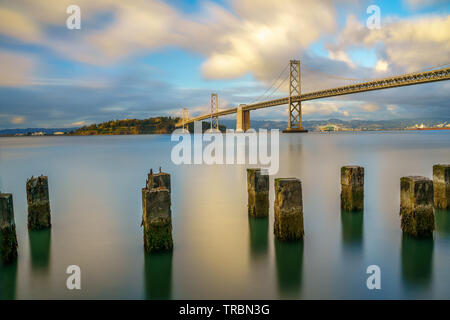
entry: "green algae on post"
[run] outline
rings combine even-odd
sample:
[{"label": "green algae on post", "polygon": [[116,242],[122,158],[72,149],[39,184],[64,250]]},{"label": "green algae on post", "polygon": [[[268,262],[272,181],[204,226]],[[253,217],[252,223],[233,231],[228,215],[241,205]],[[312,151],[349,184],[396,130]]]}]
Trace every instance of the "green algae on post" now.
[{"label": "green algae on post", "polygon": [[164,251],[172,250],[173,246],[172,233],[171,204],[170,183],[170,174],[160,172],[159,174],[154,175],[151,169],[148,178],[146,187],[142,189],[142,203],[143,209],[142,224],[144,228],[144,247],[147,252]]},{"label": "green algae on post", "polygon": [[261,174],[261,169],[251,168],[247,170],[247,178],[248,200],[248,215],[255,217],[267,217],[269,212],[269,176],[266,174]]},{"label": "green algae on post", "polygon": [[400,210],[401,222],[401,226],[404,233],[416,237],[431,237],[435,228],[433,192],[433,183],[429,178],[418,176],[410,176],[406,177],[402,177],[400,182],[401,186],[401,206]]},{"label": "green algae on post", "polygon": [[32,177],[26,181],[26,186],[28,209],[28,230],[38,230],[52,227],[51,226],[51,218],[49,197],[48,180],[48,176],[40,176],[36,178]]},{"label": "green algae on post", "polygon": [[434,198],[434,207],[441,209],[450,209],[450,164],[438,164],[433,166],[433,176]]},{"label": "green algae on post", "polygon": [[294,240],[303,239],[304,235],[303,213],[302,192],[301,180],[294,178],[280,178],[275,180],[275,191],[274,214],[274,233],[277,238],[281,240]]},{"label": "green algae on post", "polygon": [[13,199],[12,194],[0,193],[0,249],[1,261],[3,264],[7,264],[13,262],[17,259],[17,249],[18,245],[17,240],[15,222],[14,218]]},{"label": "green algae on post", "polygon": [[364,168],[359,166],[345,166],[341,168],[341,208],[345,211],[362,211],[364,207]]}]

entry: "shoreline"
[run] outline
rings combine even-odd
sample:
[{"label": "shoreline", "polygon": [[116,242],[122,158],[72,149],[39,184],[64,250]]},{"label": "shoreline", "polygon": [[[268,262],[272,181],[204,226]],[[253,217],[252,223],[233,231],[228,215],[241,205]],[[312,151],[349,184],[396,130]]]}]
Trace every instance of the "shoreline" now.
[{"label": "shoreline", "polygon": [[[352,130],[330,131],[310,131],[307,133],[321,134],[344,133],[372,133],[400,132],[423,131],[445,131],[450,130],[450,128],[409,128],[405,129],[380,130]],[[145,133],[143,134],[94,134],[90,135],[74,134],[54,135],[48,134],[50,135],[0,135],[0,138],[8,138],[12,137],[16,138],[25,137],[35,138],[44,137],[82,137],[105,136],[129,136],[160,135],[171,135],[171,133]]]}]

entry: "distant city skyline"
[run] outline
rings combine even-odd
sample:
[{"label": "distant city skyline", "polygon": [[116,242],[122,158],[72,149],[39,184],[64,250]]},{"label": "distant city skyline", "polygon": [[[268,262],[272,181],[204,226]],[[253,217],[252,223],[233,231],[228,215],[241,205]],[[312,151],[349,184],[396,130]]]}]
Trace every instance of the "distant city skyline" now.
[{"label": "distant city skyline", "polygon": [[[353,0],[327,1],[275,1],[257,0],[221,1],[141,0],[121,1],[111,0],[45,1],[18,0],[0,2],[0,129],[17,128],[59,128],[80,126],[116,119],[145,118],[162,115],[180,116],[181,108],[187,107],[193,115],[207,112],[210,92],[218,92],[221,109],[250,102],[265,92],[290,59],[300,59],[302,66],[302,91],[306,92],[354,83],[339,78],[377,78],[415,71],[450,63],[450,2],[441,0],[357,1]],[[304,120],[317,120],[335,118],[373,120],[430,117],[450,118],[450,81],[358,94],[303,103]],[[287,112],[285,106],[252,112],[252,120],[287,120]],[[66,28],[67,6],[77,4],[81,10],[81,30],[70,30]],[[380,7],[381,21],[379,29],[369,29],[365,24],[371,14],[366,11],[371,4]],[[280,86],[280,95],[287,88]]]}]

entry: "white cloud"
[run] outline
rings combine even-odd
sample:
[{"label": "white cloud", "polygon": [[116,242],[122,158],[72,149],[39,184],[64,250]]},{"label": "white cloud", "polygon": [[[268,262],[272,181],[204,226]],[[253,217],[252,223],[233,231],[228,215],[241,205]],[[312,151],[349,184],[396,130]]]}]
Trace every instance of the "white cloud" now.
[{"label": "white cloud", "polygon": [[378,59],[376,66],[375,65],[375,70],[378,72],[384,72],[388,71],[389,65],[387,61],[380,59],[379,61]]},{"label": "white cloud", "polygon": [[[254,74],[259,80],[267,80],[291,59],[299,56],[300,52],[305,49],[325,32],[332,33],[335,27],[336,14],[333,2],[329,0],[307,0],[303,1],[289,0],[271,1],[267,0],[236,0],[230,3],[231,11],[218,5],[206,2],[200,14],[186,15],[162,1],[154,0],[135,0],[131,6],[127,1],[109,0],[78,0],[77,3],[82,9],[82,30],[67,32],[65,38],[47,35],[41,36],[49,25],[65,27],[65,9],[71,2],[67,0],[55,2],[39,2],[27,0],[19,0],[7,4],[6,10],[16,10],[15,24],[24,26],[19,33],[6,32],[7,28],[0,28],[0,33],[25,41],[35,41],[39,38],[42,44],[71,59],[86,63],[101,65],[111,64],[130,56],[167,46],[178,46],[201,54],[206,58],[202,69],[205,77],[212,79],[226,79],[239,77],[249,72]],[[101,27],[86,32],[83,28],[97,14],[106,12],[113,13],[113,21]],[[27,27],[25,21],[31,24]]]},{"label": "white cloud", "polygon": [[347,20],[346,28],[340,33],[337,44],[330,44],[328,47],[331,52],[337,52],[346,51],[351,48],[355,47],[374,48],[378,49],[378,55],[383,58],[382,65],[378,65],[378,69],[384,67],[385,63],[398,69],[410,72],[418,71],[426,67],[434,66],[449,63],[450,51],[450,15],[446,16],[423,16],[405,19],[393,18],[389,18],[384,19],[380,29],[369,30],[362,25],[354,16],[350,15]]}]

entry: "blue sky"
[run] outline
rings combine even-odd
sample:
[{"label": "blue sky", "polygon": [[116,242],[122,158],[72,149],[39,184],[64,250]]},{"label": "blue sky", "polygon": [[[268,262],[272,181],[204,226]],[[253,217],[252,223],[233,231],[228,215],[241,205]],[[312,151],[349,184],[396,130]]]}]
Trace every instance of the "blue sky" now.
[{"label": "blue sky", "polygon": [[[252,101],[266,91],[291,59],[300,59],[302,66],[302,91],[306,92],[354,83],[337,77],[357,79],[376,78],[423,70],[428,67],[450,63],[450,1],[437,0],[361,1],[351,0],[329,1],[259,0],[181,1],[135,0],[125,1],[114,0],[42,1],[18,0],[0,2],[0,128],[53,127],[73,127],[115,119],[140,118],[163,115],[177,116],[185,106],[194,115],[207,112],[210,92],[218,92],[221,110]],[[443,82],[313,101],[303,104],[304,119],[380,119],[437,117],[450,118],[449,83]],[[81,30],[69,30],[66,26],[66,7],[75,3],[81,8]],[[252,119],[287,120],[286,107],[252,112]],[[381,20],[380,29],[370,29],[365,25],[369,15],[366,11],[370,4],[380,7]],[[275,93],[262,99],[286,95],[285,72],[276,84],[282,84]]]}]

